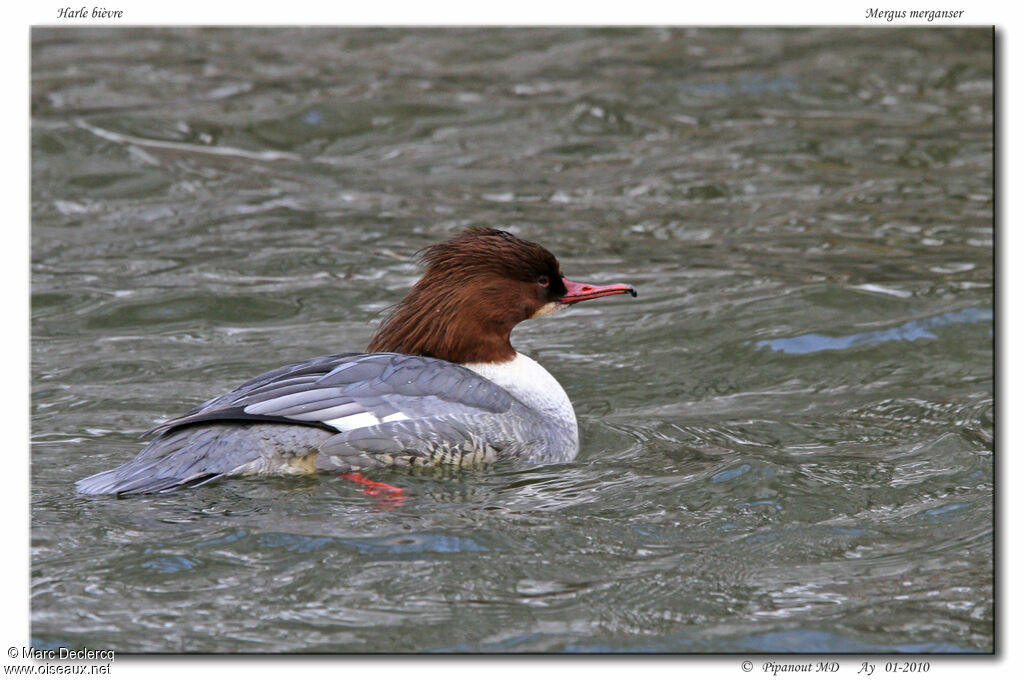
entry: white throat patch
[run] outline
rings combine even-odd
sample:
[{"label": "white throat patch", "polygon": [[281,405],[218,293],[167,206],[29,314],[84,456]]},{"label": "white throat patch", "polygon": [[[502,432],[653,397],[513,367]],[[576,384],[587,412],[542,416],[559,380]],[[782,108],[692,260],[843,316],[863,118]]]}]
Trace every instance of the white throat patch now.
[{"label": "white throat patch", "polygon": [[538,309],[530,318],[539,318],[562,310],[568,307],[569,305],[557,301],[553,301],[545,304]]},{"label": "white throat patch", "polygon": [[470,369],[504,388],[523,403],[549,417],[567,424],[571,422],[572,428],[576,429],[575,413],[566,392],[554,377],[538,363],[525,355],[517,353],[515,358],[510,361],[497,363],[482,363],[464,364]]}]

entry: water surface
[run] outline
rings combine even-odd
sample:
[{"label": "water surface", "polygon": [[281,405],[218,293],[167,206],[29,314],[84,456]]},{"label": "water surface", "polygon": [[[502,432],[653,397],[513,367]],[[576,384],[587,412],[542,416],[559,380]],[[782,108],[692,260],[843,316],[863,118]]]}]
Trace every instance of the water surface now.
[{"label": "water surface", "polygon": [[[301,29],[46,29],[32,33],[32,635],[36,647],[68,645],[136,652],[985,652],[993,649],[993,182],[992,35],[989,29]],[[633,282],[641,296],[597,301],[519,327],[512,341],[561,380],[577,408],[582,436],[581,456],[571,464],[377,475],[407,492],[404,504],[387,503],[336,477],[228,481],[188,492],[126,498],[76,496],[73,481],[131,458],[143,431],[265,370],[314,355],[363,349],[382,315],[418,277],[415,250],[478,223],[545,243],[572,279]]]}]

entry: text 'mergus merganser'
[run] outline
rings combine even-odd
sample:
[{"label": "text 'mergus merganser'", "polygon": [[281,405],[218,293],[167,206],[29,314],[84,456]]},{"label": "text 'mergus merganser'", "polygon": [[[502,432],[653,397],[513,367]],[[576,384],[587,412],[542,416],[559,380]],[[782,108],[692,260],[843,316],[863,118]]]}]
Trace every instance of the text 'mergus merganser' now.
[{"label": "text 'mergus merganser'", "polygon": [[86,494],[143,493],[193,487],[225,476],[263,474],[306,474],[324,471],[348,473],[395,466],[470,465],[507,458],[538,462],[566,462],[578,453],[578,431],[574,410],[563,388],[544,368],[512,347],[509,334],[518,323],[591,299],[626,293],[636,297],[636,290],[627,284],[591,285],[566,280],[556,258],[544,247],[496,229],[473,228],[421,251],[426,272],[378,329],[366,352],[323,356],[272,370],[150,431],[158,435],[131,462],[76,482],[79,491]]}]

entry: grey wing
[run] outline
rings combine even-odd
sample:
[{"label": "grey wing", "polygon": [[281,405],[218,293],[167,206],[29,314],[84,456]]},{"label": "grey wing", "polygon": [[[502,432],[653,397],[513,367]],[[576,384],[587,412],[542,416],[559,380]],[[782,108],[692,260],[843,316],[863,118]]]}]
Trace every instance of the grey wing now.
[{"label": "grey wing", "polygon": [[466,368],[440,359],[387,353],[333,355],[300,362],[254,378],[237,389],[208,402],[183,417],[166,422],[155,430],[165,432],[190,424],[214,421],[267,421],[307,425],[338,433],[324,443],[317,467],[337,468],[432,462],[457,462],[515,455],[529,442],[522,442],[522,432],[509,431],[508,422],[525,422],[531,418],[527,408],[501,387]]},{"label": "grey wing", "polygon": [[[232,391],[203,403],[182,416],[167,421],[145,432],[143,436],[164,432],[189,423],[213,420],[257,420],[237,407],[239,401],[244,401],[247,395],[256,396],[269,387],[295,385],[297,390],[300,385],[313,383],[350,358],[364,355],[350,353],[344,354],[322,356],[291,364],[256,376]],[[263,418],[259,420],[274,420],[270,418]]]}]

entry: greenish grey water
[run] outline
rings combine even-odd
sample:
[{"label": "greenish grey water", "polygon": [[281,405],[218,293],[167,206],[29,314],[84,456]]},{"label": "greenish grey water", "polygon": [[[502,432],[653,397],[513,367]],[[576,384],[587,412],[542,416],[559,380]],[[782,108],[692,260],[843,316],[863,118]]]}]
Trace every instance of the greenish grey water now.
[{"label": "greenish grey water", "polygon": [[[993,185],[992,32],[988,29],[151,29],[34,29],[32,36],[32,346],[31,604],[33,644],[109,647],[121,652],[377,651],[981,652],[993,650]],[[386,504],[339,478],[234,480],[183,493],[121,499],[75,495],[73,481],[133,457],[142,431],[265,370],[313,355],[363,349],[382,314],[417,278],[414,250],[476,223],[499,226],[548,245],[572,278],[633,282],[641,297],[600,301],[520,327],[513,341],[557,376],[575,403],[582,431],[582,453],[573,464],[378,476],[408,491],[404,505]]]}]

